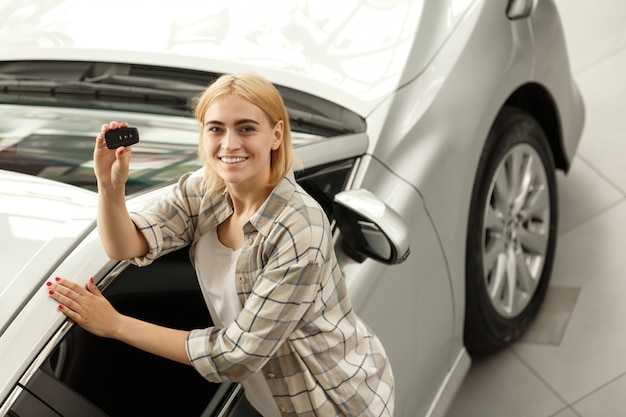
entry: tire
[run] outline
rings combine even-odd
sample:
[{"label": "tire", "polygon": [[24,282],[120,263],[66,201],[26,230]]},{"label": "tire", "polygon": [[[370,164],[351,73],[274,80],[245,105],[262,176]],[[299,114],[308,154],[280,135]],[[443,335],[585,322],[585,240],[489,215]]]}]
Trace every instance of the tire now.
[{"label": "tire", "polygon": [[555,164],[546,136],[537,121],[527,113],[515,108],[506,107],[500,113],[490,131],[478,168],[471,201],[467,233],[466,262],[466,310],[464,334],[466,348],[471,355],[485,354],[501,349],[520,337],[536,315],[543,301],[550,279],[556,244],[558,206]]}]

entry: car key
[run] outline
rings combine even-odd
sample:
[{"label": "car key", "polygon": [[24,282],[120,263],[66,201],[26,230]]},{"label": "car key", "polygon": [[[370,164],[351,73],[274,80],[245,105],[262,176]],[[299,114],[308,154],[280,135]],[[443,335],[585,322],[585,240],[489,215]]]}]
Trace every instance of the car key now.
[{"label": "car key", "polygon": [[121,146],[129,146],[134,144],[139,141],[139,136],[137,128],[131,127],[124,128],[120,128],[108,130],[105,134],[105,140],[107,149],[114,149]]}]

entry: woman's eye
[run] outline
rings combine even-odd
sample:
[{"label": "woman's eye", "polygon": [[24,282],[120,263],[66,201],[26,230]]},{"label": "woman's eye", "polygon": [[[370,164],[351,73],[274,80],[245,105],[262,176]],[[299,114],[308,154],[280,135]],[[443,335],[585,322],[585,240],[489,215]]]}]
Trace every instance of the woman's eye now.
[{"label": "woman's eye", "polygon": [[255,131],[254,127],[250,126],[243,126],[241,129],[242,132],[246,133],[253,132]]}]

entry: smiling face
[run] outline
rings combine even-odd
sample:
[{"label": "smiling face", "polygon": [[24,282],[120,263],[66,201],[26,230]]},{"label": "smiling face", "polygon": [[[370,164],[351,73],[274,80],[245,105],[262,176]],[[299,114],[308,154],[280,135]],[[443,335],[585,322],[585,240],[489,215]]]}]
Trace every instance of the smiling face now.
[{"label": "smiling face", "polygon": [[270,168],[271,160],[271,151],[277,149],[281,146],[284,125],[282,120],[273,125],[264,112],[258,107],[239,95],[224,95],[215,100],[207,109],[204,115],[204,122],[202,134],[203,148],[206,160],[217,175],[221,177],[229,188],[234,187],[242,191],[247,189],[255,190],[270,184],[271,172]]}]

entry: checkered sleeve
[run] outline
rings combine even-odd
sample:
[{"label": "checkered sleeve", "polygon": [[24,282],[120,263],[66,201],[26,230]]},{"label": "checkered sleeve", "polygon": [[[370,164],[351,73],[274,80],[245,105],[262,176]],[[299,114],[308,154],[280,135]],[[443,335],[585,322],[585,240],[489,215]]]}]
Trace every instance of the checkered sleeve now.
[{"label": "checkered sleeve", "polygon": [[178,183],[154,206],[144,211],[130,213],[132,221],[148,242],[149,250],[147,254],[141,257],[134,258],[131,262],[139,266],[147,266],[160,256],[188,245],[192,242],[199,207],[202,196],[201,189],[201,178],[198,173],[190,173],[181,177]]}]

